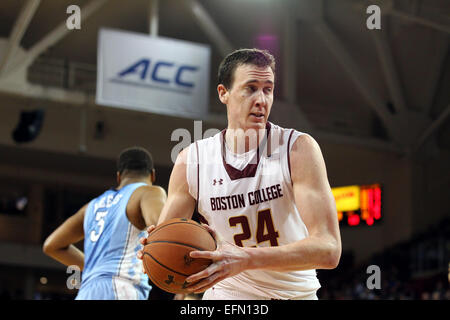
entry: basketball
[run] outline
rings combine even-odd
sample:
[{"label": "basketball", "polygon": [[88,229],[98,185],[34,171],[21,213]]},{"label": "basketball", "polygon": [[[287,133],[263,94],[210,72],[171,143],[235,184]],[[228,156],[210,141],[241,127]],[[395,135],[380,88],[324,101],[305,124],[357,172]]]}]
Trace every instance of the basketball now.
[{"label": "basketball", "polygon": [[147,243],[143,250],[143,261],[144,267],[149,277],[154,284],[163,290],[172,293],[188,293],[185,287],[189,284],[184,280],[189,276],[205,269],[212,263],[212,260],[206,259],[194,259],[189,256],[191,251],[214,251],[216,248],[216,242],[207,229],[202,226],[193,220],[180,218],[171,219],[160,225],[150,233],[147,239]]}]

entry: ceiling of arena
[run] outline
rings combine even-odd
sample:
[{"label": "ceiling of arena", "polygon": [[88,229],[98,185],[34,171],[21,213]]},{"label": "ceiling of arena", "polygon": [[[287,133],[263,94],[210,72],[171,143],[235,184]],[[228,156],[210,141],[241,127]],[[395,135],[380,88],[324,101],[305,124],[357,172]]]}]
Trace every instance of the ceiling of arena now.
[{"label": "ceiling of arena", "polygon": [[[231,48],[258,47],[271,49],[277,60],[276,104],[289,104],[296,112],[287,111],[276,118],[282,123],[292,124],[293,114],[317,134],[327,137],[351,141],[374,141],[403,150],[414,151],[431,142],[440,148],[450,149],[450,61],[449,57],[450,23],[450,2],[446,0],[397,0],[393,1],[331,0],[129,0],[41,0],[32,12],[30,20],[18,42],[25,53],[32,53],[37,48],[42,48],[29,66],[29,81],[37,83],[44,81],[32,72],[39,72],[39,64],[49,61],[62,61],[92,67],[91,77],[76,87],[64,87],[56,82],[48,85],[58,86],[67,91],[95,92],[95,69],[97,58],[97,37],[99,29],[103,27],[150,34],[151,16],[157,17],[157,36],[186,40],[209,45],[212,53],[211,66],[210,112],[223,117],[224,111],[217,98],[215,87],[216,70],[224,54],[223,46],[228,44]],[[10,41],[22,13],[32,5],[32,0],[1,0],[0,5],[0,37]],[[66,8],[72,4],[79,5],[82,14],[81,29],[58,34],[58,27],[67,20]],[[365,9],[371,4],[377,4],[382,8],[381,30],[369,30],[365,24],[369,16]],[[88,18],[82,16],[93,3],[99,4]],[[221,37],[211,36],[211,30],[218,30]],[[47,46],[42,41],[46,39],[50,39]]]}]

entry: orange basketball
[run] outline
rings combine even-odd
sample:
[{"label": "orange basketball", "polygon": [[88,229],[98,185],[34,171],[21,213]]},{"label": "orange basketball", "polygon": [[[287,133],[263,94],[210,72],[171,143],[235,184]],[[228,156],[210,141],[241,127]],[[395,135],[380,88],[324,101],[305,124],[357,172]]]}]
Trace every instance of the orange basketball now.
[{"label": "orange basketball", "polygon": [[160,225],[150,233],[147,239],[147,244],[143,250],[143,261],[144,267],[149,277],[154,284],[163,290],[172,293],[187,293],[185,279],[189,276],[207,268],[213,261],[209,259],[194,259],[189,256],[190,251],[214,251],[216,248],[216,242],[207,229],[202,226],[193,220],[180,218],[175,218],[167,221]]}]

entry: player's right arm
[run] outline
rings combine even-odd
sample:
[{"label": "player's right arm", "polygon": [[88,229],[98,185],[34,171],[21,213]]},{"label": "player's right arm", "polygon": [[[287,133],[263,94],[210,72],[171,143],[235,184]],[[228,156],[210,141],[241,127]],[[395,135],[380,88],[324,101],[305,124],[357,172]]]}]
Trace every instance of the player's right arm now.
[{"label": "player's right arm", "polygon": [[189,192],[189,187],[186,174],[187,166],[187,160],[188,148],[186,148],[178,155],[170,177],[168,191],[168,197],[157,223],[160,224],[172,218],[186,218],[191,219],[195,208],[195,200]]},{"label": "player's right arm", "polygon": [[140,200],[139,206],[140,208],[140,213],[144,221],[145,226],[149,226],[157,224],[159,218],[163,207],[167,199],[167,195],[165,191],[162,187],[156,186],[147,186]]},{"label": "player's right arm", "polygon": [[81,241],[84,237],[83,223],[86,209],[89,204],[85,204],[79,211],[69,218],[52,233],[48,236],[43,245],[43,252],[47,255],[63,264],[67,266],[76,265],[83,271],[84,266],[84,253],[72,244]]},{"label": "player's right arm", "polygon": [[[186,172],[187,168],[187,157],[189,148],[185,148],[182,152],[180,152],[173,167],[169,182],[167,202],[166,201],[159,217],[158,224],[162,223],[173,218],[192,218],[193,212],[195,208],[195,200],[189,192],[189,185],[188,185]],[[185,295],[179,294],[175,296],[175,300],[183,300]],[[142,259],[143,257],[143,251],[139,250],[137,253],[137,258]],[[142,245],[146,245],[146,238],[144,237],[139,240]],[[147,232],[149,233],[154,230],[155,226],[148,227]],[[145,274],[145,269],[142,270]]]},{"label": "player's right arm", "polygon": [[[186,218],[191,219],[195,208],[195,200],[189,192],[189,188],[186,175],[187,161],[188,148],[186,148],[178,155],[171,174],[169,182],[167,200],[165,203],[158,220],[158,225],[173,218]],[[146,231],[149,233],[154,230],[155,226],[150,226]],[[139,250],[137,254],[138,258],[142,259],[142,250]],[[141,238],[140,240],[141,244],[146,245],[146,238]]]}]

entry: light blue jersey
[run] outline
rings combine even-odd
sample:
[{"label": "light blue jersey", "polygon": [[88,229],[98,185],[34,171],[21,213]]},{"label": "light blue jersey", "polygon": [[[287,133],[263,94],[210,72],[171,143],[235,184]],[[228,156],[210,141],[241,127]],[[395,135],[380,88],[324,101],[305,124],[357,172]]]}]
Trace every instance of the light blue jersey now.
[{"label": "light blue jersey", "polygon": [[145,236],[145,230],[139,230],[129,222],[126,213],[126,208],[129,198],[136,189],[147,184],[143,183],[134,183],[125,186],[119,190],[110,189],[89,203],[85,213],[84,224],[85,239],[84,244],[85,263],[82,275],[82,283],[76,299],[80,300],[93,299],[97,300],[132,299],[147,299],[151,287],[148,282],[148,277],[142,272],[142,261],[136,257],[137,251],[143,247],[139,242],[139,238]]}]

